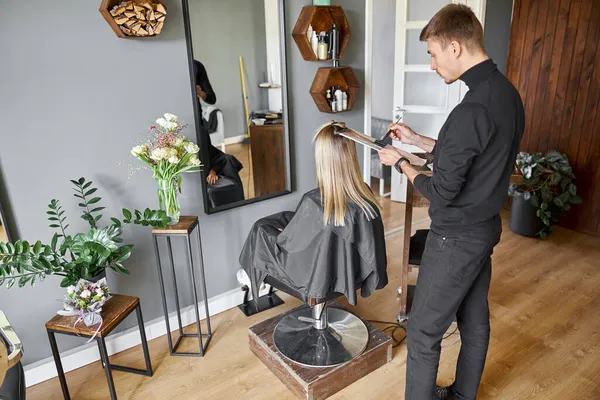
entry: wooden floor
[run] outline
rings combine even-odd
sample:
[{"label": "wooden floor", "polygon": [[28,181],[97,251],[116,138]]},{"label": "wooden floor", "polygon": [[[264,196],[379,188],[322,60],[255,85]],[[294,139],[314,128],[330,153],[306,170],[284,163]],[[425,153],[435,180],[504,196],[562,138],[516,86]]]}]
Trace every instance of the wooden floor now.
[{"label": "wooden floor", "polygon": [[6,243],[8,241],[5,229],[4,230],[4,225],[0,225],[0,242],[2,242]]},{"label": "wooden floor", "polygon": [[[478,399],[600,400],[600,247],[600,239],[557,228],[549,240],[544,241],[517,236],[508,229],[508,215],[504,214],[504,231],[493,257],[494,269],[490,295],[492,330],[489,354]],[[254,324],[298,305],[299,301],[282,294],[287,304],[246,319],[236,308],[212,317],[214,336],[205,358],[183,358],[168,356],[166,336],[150,341],[150,350],[155,373],[152,378],[118,372],[113,372],[119,399],[293,399],[290,392],[248,349],[247,329]],[[392,362],[338,393],[331,399],[402,399],[405,383],[406,345],[395,348]],[[398,311],[396,290],[399,285],[399,266],[402,250],[402,230],[387,235],[389,285],[350,309],[366,319],[394,321]],[[97,362],[67,374],[72,399],[108,399],[108,394],[104,373],[101,364]],[[438,383],[447,385],[452,381],[459,348],[457,344],[442,350]],[[28,400],[61,398],[59,381],[54,379],[28,389]],[[384,200],[384,217],[387,230],[392,231],[400,225],[404,206]],[[144,368],[141,350],[140,346],[112,356],[112,362]],[[423,219],[414,229],[428,227],[428,221]],[[425,215],[420,213],[413,218],[417,221]],[[191,349],[193,343],[183,343]]]}]

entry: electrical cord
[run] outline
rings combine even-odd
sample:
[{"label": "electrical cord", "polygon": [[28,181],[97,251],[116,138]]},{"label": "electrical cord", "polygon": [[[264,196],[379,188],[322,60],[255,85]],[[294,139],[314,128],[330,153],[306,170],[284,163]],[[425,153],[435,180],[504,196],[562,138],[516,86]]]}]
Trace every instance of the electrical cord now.
[{"label": "electrical cord", "polygon": [[[391,338],[395,343],[392,347],[394,348],[400,345],[406,340],[407,334],[405,326],[397,322],[382,321],[376,320],[368,320],[366,321],[375,324],[384,324],[389,325],[381,330],[385,333],[391,329]],[[447,339],[456,334],[458,330],[458,326],[456,325],[455,329],[451,332],[444,335],[442,339],[443,340]],[[399,329],[404,330],[404,336],[400,339],[396,339],[395,332]],[[448,345],[442,345],[441,348],[447,348],[451,347],[460,341],[460,334],[455,341]]]},{"label": "electrical cord", "polygon": [[[393,322],[373,320],[366,320],[369,322],[375,324],[384,324],[389,325],[381,330],[385,333],[391,329],[391,337],[395,344],[391,347],[395,348],[405,341],[407,335],[406,332],[406,328],[398,322]],[[400,339],[396,339],[395,332],[399,329],[404,330],[404,336]]]}]

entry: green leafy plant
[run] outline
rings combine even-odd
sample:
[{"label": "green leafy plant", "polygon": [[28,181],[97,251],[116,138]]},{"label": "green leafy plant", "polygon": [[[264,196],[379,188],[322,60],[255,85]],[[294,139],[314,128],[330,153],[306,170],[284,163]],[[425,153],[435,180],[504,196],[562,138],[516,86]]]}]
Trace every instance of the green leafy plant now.
[{"label": "green leafy plant", "polygon": [[91,229],[86,233],[68,235],[65,212],[57,199],[53,199],[48,206],[48,215],[49,227],[59,230],[52,237],[50,244],[44,244],[39,240],[32,245],[25,240],[0,244],[0,286],[6,281],[8,289],[18,282],[19,288],[29,284],[34,285],[38,280],[42,280],[48,275],[62,276],[61,287],[73,286],[81,279],[91,279],[109,268],[118,273],[130,274],[122,263],[130,257],[133,245],[122,245],[123,241],[121,237],[123,226],[130,224],[157,227],[165,227],[171,220],[164,211],[147,209],[143,211],[122,209],[123,219],[110,217],[112,224],[102,228],[97,225],[103,215],[99,213],[106,208],[97,206],[101,198],[92,196],[98,189],[91,187],[92,182],[82,177],[78,180],[72,180],[75,192],[74,196],[81,200],[79,206],[82,210],[81,218],[89,223]]},{"label": "green leafy plant", "polygon": [[577,187],[574,182],[576,177],[569,163],[567,155],[554,150],[543,154],[539,152],[531,153],[522,152],[517,155],[516,167],[523,176],[523,183],[510,185],[509,195],[523,195],[525,200],[530,200],[532,205],[537,208],[536,214],[543,224],[542,230],[536,234],[545,239],[551,231],[553,226],[558,220],[558,216],[570,210],[572,204],[581,204],[582,200],[577,194]]}]

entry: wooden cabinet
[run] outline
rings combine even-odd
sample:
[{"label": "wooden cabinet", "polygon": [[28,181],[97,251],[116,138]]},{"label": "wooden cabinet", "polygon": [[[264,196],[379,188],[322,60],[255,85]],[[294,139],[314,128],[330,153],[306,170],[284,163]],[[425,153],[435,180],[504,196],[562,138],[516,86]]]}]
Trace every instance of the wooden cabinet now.
[{"label": "wooden cabinet", "polygon": [[250,132],[252,171],[254,185],[255,197],[280,192],[286,190],[286,174],[284,150],[284,138],[283,125],[278,124],[274,125],[250,125]]}]

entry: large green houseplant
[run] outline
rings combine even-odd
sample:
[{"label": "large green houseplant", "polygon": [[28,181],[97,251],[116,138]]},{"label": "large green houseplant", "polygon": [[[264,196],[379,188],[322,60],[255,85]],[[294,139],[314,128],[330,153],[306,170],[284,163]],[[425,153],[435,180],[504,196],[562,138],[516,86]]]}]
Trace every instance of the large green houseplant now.
[{"label": "large green houseplant", "polygon": [[566,155],[554,150],[543,154],[539,152],[533,153],[520,152],[517,157],[516,168],[524,176],[521,184],[512,184],[509,189],[509,195],[513,196],[513,202],[511,206],[511,229],[517,233],[527,236],[538,236],[545,239],[551,232],[552,227],[558,220],[559,216],[569,211],[572,204],[579,204],[583,201],[577,194],[577,187],[574,181],[576,177]]},{"label": "large green houseplant", "polygon": [[81,218],[88,222],[90,226],[89,231],[72,235],[68,234],[65,213],[58,200],[51,200],[47,211],[50,227],[59,230],[52,237],[50,244],[43,244],[40,240],[32,244],[24,240],[0,244],[0,286],[6,282],[9,289],[17,281],[20,288],[27,284],[34,285],[38,280],[42,280],[48,275],[62,276],[61,287],[73,286],[81,279],[89,280],[103,274],[108,267],[118,273],[129,273],[122,263],[130,257],[133,245],[122,245],[123,240],[121,236],[123,226],[129,224],[158,227],[164,227],[171,221],[164,211],[147,209],[143,212],[136,210],[132,212],[126,209],[122,209],[123,219],[112,217],[111,224],[102,228],[97,225],[102,217],[99,213],[106,207],[98,207],[101,197],[91,197],[98,190],[92,186],[92,182],[82,178],[72,181],[82,212]]}]

